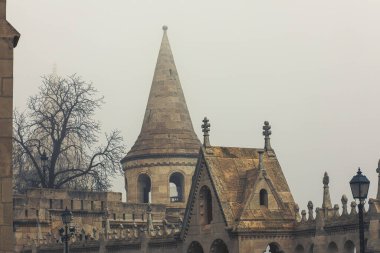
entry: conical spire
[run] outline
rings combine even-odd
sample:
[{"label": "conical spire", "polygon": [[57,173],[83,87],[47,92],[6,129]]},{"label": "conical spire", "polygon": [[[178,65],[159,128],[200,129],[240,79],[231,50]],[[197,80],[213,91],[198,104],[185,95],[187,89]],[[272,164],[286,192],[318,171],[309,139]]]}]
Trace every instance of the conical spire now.
[{"label": "conical spire", "polygon": [[173,157],[185,155],[187,157],[196,157],[201,144],[194,131],[191,120],[182,89],[167,35],[167,26],[163,27],[164,32],[158,57],[155,70],[145,114],[141,131],[139,136],[136,142],[122,162],[138,159],[141,157]]}]

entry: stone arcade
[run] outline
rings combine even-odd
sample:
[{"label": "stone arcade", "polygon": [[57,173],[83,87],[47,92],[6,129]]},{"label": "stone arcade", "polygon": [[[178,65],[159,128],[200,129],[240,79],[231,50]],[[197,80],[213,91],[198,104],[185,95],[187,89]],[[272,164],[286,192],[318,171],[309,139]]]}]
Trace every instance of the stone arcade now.
[{"label": "stone arcade", "polygon": [[[323,177],[322,207],[316,209],[310,201],[306,210],[300,211],[294,200],[275,152],[270,143],[271,125],[266,121],[263,126],[264,142],[261,148],[237,148],[212,146],[209,139],[211,125],[206,117],[203,121],[202,129],[204,134],[203,144],[198,140],[193,128],[167,36],[167,26],[164,32],[141,132],[135,144],[122,161],[125,172],[126,203],[121,202],[121,193],[80,192],[48,189],[30,189],[25,195],[15,195],[12,212],[11,174],[12,58],[12,53],[20,35],[5,21],[5,0],[0,0],[0,123],[1,127],[0,144],[0,253],[13,252],[12,214],[14,214],[15,248],[16,252],[62,252],[62,244],[59,237],[60,215],[66,205],[73,210],[76,230],[70,242],[71,249],[76,252],[112,252],[223,253],[282,252],[311,253],[354,252],[358,247],[358,221],[355,201],[349,204],[347,196],[342,196],[341,212],[339,205],[332,205],[330,197],[329,180],[327,173]],[[367,252],[380,252],[380,185],[376,199],[369,199],[369,209],[365,213],[365,232]]]}]

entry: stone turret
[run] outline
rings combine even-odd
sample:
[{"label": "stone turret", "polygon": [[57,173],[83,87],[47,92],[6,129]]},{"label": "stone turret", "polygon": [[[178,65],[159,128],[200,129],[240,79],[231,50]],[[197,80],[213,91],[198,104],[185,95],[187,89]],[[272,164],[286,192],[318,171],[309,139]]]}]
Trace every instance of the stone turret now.
[{"label": "stone turret", "polygon": [[12,105],[13,101],[13,50],[16,46],[20,35],[6,20],[6,0],[0,0],[0,253],[13,252],[13,215],[12,192],[12,118],[13,110]]},{"label": "stone turret", "polygon": [[164,32],[154,74],[141,131],[134,145],[122,161],[125,174],[125,180],[128,202],[157,203],[167,204],[174,207],[185,207],[198,154],[201,144],[194,131],[190,116],[182,89],[167,35],[167,27],[163,26]]}]

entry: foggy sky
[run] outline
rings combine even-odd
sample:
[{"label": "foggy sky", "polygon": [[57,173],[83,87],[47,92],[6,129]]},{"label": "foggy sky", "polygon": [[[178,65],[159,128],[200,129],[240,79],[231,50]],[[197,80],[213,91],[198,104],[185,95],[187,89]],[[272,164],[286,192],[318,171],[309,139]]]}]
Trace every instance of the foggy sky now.
[{"label": "foggy sky", "polygon": [[[21,34],[20,42],[15,51],[14,94],[14,106],[23,110],[28,97],[36,93],[43,75],[51,73],[55,63],[59,75],[78,74],[94,84],[107,101],[97,115],[105,132],[115,128],[121,130],[129,148],[133,145],[140,131],[162,35],[162,25],[168,25],[168,35],[195,130],[201,140],[201,121],[205,115],[210,119],[211,126],[210,141],[213,146],[263,147],[262,124],[267,119],[272,126],[272,143],[296,202],[305,210],[308,199],[312,200],[315,207],[321,206],[323,191],[322,177],[326,170],[330,176],[330,189],[333,202],[341,205],[340,198],[344,192],[352,201],[348,182],[360,166],[371,182],[369,197],[375,197],[377,190],[377,162],[380,157],[380,117],[379,113],[380,93],[380,2],[376,0],[320,0],[316,1],[300,0],[201,1],[169,0],[112,0],[106,1],[84,0],[8,0],[8,19]],[[112,189],[125,195],[123,178],[119,177]]]}]

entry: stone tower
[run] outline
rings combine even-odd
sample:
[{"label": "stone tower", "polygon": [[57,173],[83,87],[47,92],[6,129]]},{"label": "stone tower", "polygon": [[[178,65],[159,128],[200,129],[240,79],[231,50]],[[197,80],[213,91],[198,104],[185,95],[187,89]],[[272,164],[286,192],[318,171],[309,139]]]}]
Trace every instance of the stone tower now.
[{"label": "stone tower", "polygon": [[134,203],[160,203],[172,207],[185,208],[191,185],[192,178],[201,144],[194,131],[188,110],[167,36],[167,27],[163,26],[164,32],[158,57],[141,131],[134,145],[122,161],[123,168],[125,172],[125,186],[127,194],[127,202]]},{"label": "stone tower", "polygon": [[16,46],[20,35],[6,20],[6,0],[0,0],[0,253],[13,252],[13,222],[12,177],[12,125],[13,103],[13,50]]}]

